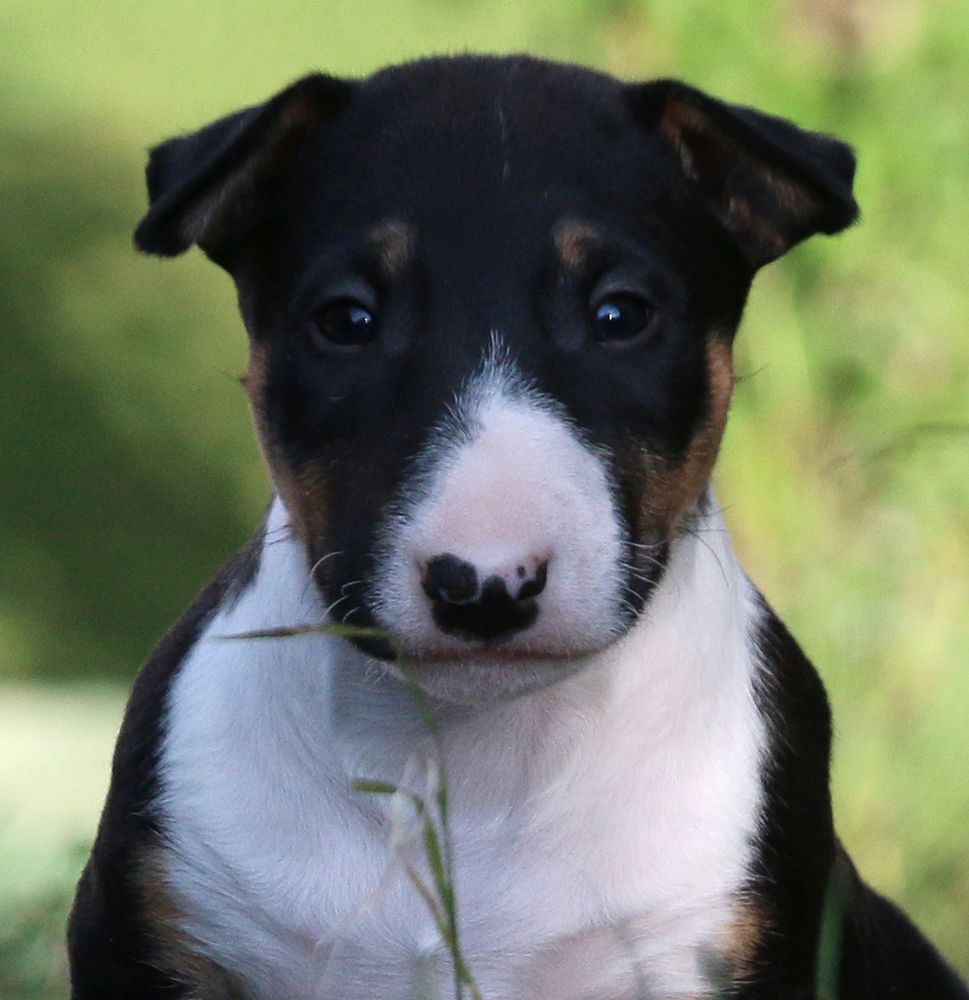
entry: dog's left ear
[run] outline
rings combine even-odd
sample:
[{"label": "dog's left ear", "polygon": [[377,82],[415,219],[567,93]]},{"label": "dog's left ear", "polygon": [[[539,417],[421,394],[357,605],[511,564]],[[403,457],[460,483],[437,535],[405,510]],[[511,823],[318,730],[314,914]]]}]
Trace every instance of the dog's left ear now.
[{"label": "dog's left ear", "polygon": [[296,151],[300,142],[347,103],[354,89],[354,83],[315,73],[300,80],[265,102],[220,119],[191,134],[166,141],[152,150],[146,172],[150,208],[133,235],[136,247],[148,253],[174,257],[196,243],[216,262],[224,264],[234,238],[257,219],[264,203],[260,196],[270,179]]},{"label": "dog's left ear", "polygon": [[746,258],[755,269],[777,258],[800,241],[815,233],[834,234],[855,221],[859,211],[851,192],[856,161],[850,148],[833,137],[803,130],[789,122],[748,108],[724,103],[675,80],[660,80],[628,86],[628,96],[639,120],[650,129],[658,131],[677,153],[684,170],[724,225],[734,234]]}]

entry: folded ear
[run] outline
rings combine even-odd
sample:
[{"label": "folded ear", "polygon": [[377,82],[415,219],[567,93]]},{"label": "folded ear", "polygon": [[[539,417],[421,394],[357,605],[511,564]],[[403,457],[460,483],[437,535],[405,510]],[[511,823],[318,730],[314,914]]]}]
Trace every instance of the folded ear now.
[{"label": "folded ear", "polygon": [[782,255],[795,244],[817,232],[832,234],[844,229],[857,218],[858,209],[851,192],[856,160],[849,146],[829,136],[805,131],[787,121],[751,109],[721,102],[677,81],[663,80],[629,86],[628,94],[637,115],[649,128],[658,131],[677,153],[683,168],[723,223],[735,236],[754,269]]},{"label": "folded ear", "polygon": [[348,100],[354,86],[351,82],[316,74],[303,78],[264,103],[221,118],[192,134],[166,141],[151,151],[146,173],[150,208],[133,235],[136,246],[145,252],[168,256],[180,255],[194,243],[220,263],[226,242],[254,220],[260,209],[260,187],[292,155],[301,140],[321,123],[336,114]]}]

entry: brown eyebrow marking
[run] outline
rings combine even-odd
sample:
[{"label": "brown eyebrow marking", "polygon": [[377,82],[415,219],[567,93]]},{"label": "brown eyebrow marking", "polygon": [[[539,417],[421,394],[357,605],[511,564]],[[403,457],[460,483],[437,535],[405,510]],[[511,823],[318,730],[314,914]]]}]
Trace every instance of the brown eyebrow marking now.
[{"label": "brown eyebrow marking", "polygon": [[553,237],[564,267],[571,273],[581,273],[586,267],[593,252],[603,245],[604,240],[600,233],[589,224],[575,219],[564,219],[557,223],[553,230]]},{"label": "brown eyebrow marking", "polygon": [[370,239],[377,251],[380,270],[387,279],[398,278],[413,258],[415,240],[415,236],[411,228],[399,220],[390,219],[378,224],[371,232]]}]

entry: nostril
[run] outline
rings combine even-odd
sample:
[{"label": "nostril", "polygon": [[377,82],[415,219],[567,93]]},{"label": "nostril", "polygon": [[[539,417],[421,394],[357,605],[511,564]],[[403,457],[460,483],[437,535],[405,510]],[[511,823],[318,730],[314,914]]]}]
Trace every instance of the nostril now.
[{"label": "nostril", "polygon": [[474,566],[451,554],[448,553],[435,557],[426,564],[422,580],[422,586],[425,594],[432,599],[450,604],[464,604],[476,600],[479,595],[479,584],[477,572]]},{"label": "nostril", "polygon": [[524,567],[519,567],[519,577],[522,581],[515,599],[521,601],[535,597],[543,591],[547,582],[548,564],[547,560],[539,564],[531,578],[526,578],[521,571]]}]

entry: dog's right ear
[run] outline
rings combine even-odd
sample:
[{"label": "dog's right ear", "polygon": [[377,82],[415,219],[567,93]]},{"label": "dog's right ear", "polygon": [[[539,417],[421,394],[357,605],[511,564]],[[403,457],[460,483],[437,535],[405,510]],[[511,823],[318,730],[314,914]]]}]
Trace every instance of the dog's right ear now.
[{"label": "dog's right ear", "polygon": [[304,77],[263,104],[224,117],[192,134],[166,141],[152,150],[146,170],[150,209],[135,230],[134,243],[143,252],[173,257],[197,243],[215,262],[224,263],[228,242],[256,219],[260,210],[260,189],[293,153],[301,141],[322,123],[340,113],[356,87],[352,82],[319,74]]}]

